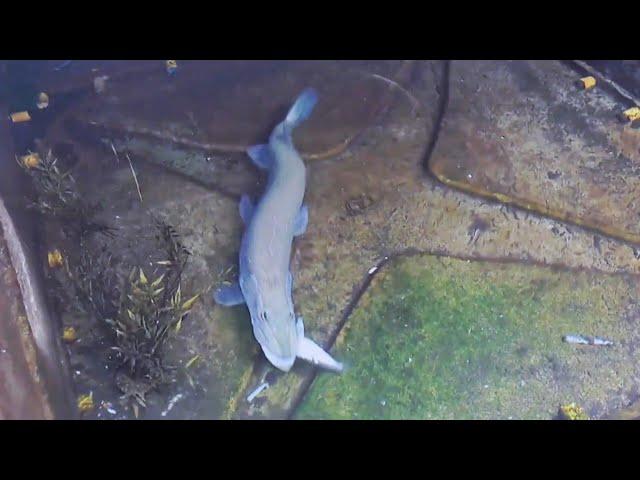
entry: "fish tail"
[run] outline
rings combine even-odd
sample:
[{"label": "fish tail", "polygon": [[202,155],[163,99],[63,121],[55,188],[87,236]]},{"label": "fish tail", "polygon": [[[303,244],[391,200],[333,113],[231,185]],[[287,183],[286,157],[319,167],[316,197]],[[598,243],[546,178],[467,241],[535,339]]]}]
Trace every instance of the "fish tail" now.
[{"label": "fish tail", "polygon": [[288,113],[284,122],[288,131],[296,127],[309,117],[318,100],[317,92],[312,88],[307,88],[300,94]]}]

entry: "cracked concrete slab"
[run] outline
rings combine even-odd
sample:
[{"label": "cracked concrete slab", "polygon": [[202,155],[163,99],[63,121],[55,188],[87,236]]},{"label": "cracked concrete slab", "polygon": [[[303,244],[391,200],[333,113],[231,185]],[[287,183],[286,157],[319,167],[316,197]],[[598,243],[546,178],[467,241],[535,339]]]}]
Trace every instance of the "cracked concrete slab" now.
[{"label": "cracked concrete slab", "polygon": [[617,117],[628,107],[601,87],[582,92],[574,85],[580,74],[560,62],[540,61],[493,62],[489,61],[451,62],[449,102],[439,141],[429,165],[432,172],[446,184],[557,218],[596,229],[607,235],[638,243],[640,239],[638,192],[640,187],[640,131],[620,122]]},{"label": "cracked concrete slab", "polygon": [[[307,233],[295,241],[292,262],[296,311],[304,317],[309,337],[330,348],[359,297],[369,284],[371,270],[400,253],[417,251],[474,260],[510,260],[532,265],[552,265],[600,272],[637,274],[640,268],[639,253],[628,244],[561,221],[454,190],[430,177],[423,167],[425,149],[435,131],[436,111],[441,92],[441,62],[420,62],[412,78],[402,84],[424,105],[424,112],[417,112],[402,94],[398,94],[384,121],[374,122],[362,109],[346,129],[365,128],[358,143],[337,156],[307,161],[308,183],[306,198],[311,213]],[[259,194],[264,178],[241,156],[226,169],[208,167],[205,155],[178,143],[156,142],[147,135],[136,135],[129,130],[128,138],[113,139],[119,152],[129,149],[138,172],[145,203],[140,205],[126,165],[103,177],[96,175],[94,193],[107,199],[107,214],[124,226],[135,224],[148,207],[185,233],[185,244],[195,252],[187,280],[191,290],[208,292],[219,279],[218,273],[234,267],[242,229],[235,198],[241,193]],[[265,375],[261,357],[249,328],[249,315],[243,308],[223,309],[215,306],[206,294],[185,326],[184,337],[173,346],[175,358],[184,362],[197,353],[202,357],[194,380],[203,387],[173,410],[174,418],[282,418],[290,415],[317,372],[300,361],[288,375]],[[340,138],[341,125],[326,111],[295,139],[302,147],[323,141],[328,145]],[[88,165],[105,165],[113,171],[114,159],[109,146],[98,141],[92,146],[82,146],[102,159]],[[238,86],[237,93],[227,101],[242,111],[258,110]],[[148,165],[162,156],[172,158],[170,169],[182,173],[180,178]],[[447,124],[439,134],[455,159],[462,148],[454,139],[447,140]],[[248,404],[245,397],[267,377],[271,386]],[[484,108],[482,94],[469,98],[469,116]],[[265,118],[251,128],[268,131],[272,122]],[[212,142],[223,138],[212,131],[199,141]],[[284,82],[279,93],[281,99],[293,95]],[[119,121],[135,115],[134,111],[123,108]],[[438,142],[435,154],[444,159],[447,152]],[[553,136],[540,135],[539,141],[555,145]],[[495,75],[505,75],[506,65],[496,65]],[[174,119],[186,128],[189,120]],[[551,61],[547,69],[560,69]],[[79,144],[73,136],[64,140]],[[75,118],[89,121],[83,113]],[[229,191],[219,190],[225,184],[230,186]]]}]

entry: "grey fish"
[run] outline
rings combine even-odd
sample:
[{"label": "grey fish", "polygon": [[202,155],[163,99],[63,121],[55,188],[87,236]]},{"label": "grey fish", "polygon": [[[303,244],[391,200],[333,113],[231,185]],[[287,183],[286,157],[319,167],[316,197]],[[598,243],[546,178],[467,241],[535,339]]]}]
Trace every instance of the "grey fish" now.
[{"label": "grey fish", "polygon": [[327,369],[340,372],[344,367],[304,334],[303,318],[295,316],[292,298],[292,276],[289,269],[292,242],[294,237],[302,235],[306,230],[308,219],[308,208],[303,203],[306,181],[306,173],[304,163],[293,145],[292,130],[308,118],[317,102],[317,93],[312,89],[305,89],[293,104],[284,121],[274,128],[267,144],[253,146],[246,151],[256,166],[269,172],[267,188],[259,202],[254,205],[246,194],[242,196],[239,207],[241,217],[246,227],[242,240],[239,258],[239,282],[233,285],[219,288],[213,296],[216,303],[226,306],[245,304],[249,310],[254,334],[266,357],[274,366],[283,371],[289,371],[298,357]]}]

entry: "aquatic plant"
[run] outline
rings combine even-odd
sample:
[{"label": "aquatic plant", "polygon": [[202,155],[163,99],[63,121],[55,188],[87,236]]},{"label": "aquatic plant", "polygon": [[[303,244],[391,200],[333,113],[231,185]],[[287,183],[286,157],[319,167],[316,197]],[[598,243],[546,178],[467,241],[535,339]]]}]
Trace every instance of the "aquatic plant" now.
[{"label": "aquatic plant", "polygon": [[[122,365],[132,380],[147,382],[152,388],[170,381],[173,368],[164,364],[162,355],[163,347],[171,331],[179,332],[183,320],[190,311],[200,294],[186,300],[182,298],[181,283],[182,273],[190,252],[180,243],[178,233],[170,225],[156,220],[157,237],[164,245],[167,259],[156,263],[163,272],[157,273],[155,278],[148,278],[143,269],[138,267],[133,267],[125,285],[117,316],[113,319],[106,320],[116,334],[116,344],[113,348],[116,352]],[[137,395],[132,397],[144,407],[144,396]]]},{"label": "aquatic plant", "polygon": [[48,218],[54,219],[62,222],[65,230],[74,229],[70,232],[80,237],[93,232],[112,233],[112,228],[93,220],[100,208],[99,204],[89,203],[81,196],[75,179],[70,171],[62,172],[58,166],[58,162],[50,149],[43,156],[32,152],[18,159],[18,163],[31,178],[36,192],[36,199],[27,206],[37,211]]},{"label": "aquatic plant", "polygon": [[36,153],[20,158],[19,163],[32,178],[36,196],[30,206],[43,215],[46,219],[60,224],[70,245],[61,252],[57,248],[48,254],[52,292],[59,308],[68,311],[75,310],[95,320],[101,326],[113,352],[116,365],[115,385],[123,394],[123,400],[133,402],[134,413],[138,416],[138,406],[145,407],[147,393],[171,381],[174,368],[164,361],[164,347],[170,334],[179,332],[183,321],[200,294],[184,300],[180,282],[190,254],[174,227],[156,218],[142,230],[146,233],[138,239],[138,244],[150,238],[156,241],[154,245],[143,245],[153,258],[161,258],[148,276],[140,266],[127,264],[127,252],[115,251],[114,242],[105,242],[104,234],[110,237],[116,237],[116,230],[95,220],[99,208],[82,197],[75,180],[70,172],[62,172],[58,167],[56,159],[49,150],[41,159]]}]

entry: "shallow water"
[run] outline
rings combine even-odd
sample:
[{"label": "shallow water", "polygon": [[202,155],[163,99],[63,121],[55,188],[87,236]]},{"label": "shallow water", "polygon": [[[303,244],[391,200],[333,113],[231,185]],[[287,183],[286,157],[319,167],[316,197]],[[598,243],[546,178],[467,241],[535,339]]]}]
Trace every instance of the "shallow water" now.
[{"label": "shallow water", "polygon": [[[70,172],[85,204],[96,205],[91,218],[114,229],[111,238],[92,232],[81,246],[70,230],[77,219],[41,214],[39,243],[50,303],[63,328],[73,326],[76,338],[65,345],[77,397],[91,393],[94,407],[81,414],[86,419],[332,418],[556,418],[560,406],[576,402],[592,418],[608,417],[638,400],[638,308],[637,191],[640,185],[640,130],[616,118],[628,107],[619,96],[600,85],[585,93],[574,84],[584,74],[567,63],[548,61],[259,61],[178,61],[175,73],[169,75],[164,62],[73,62],[56,71],[63,61],[12,64],[9,104],[12,111],[30,110],[33,120],[11,127],[17,152],[52,150],[61,170]],[[260,196],[267,178],[243,153],[248,146],[264,142],[301,90],[310,85],[318,90],[320,100],[310,119],[294,132],[294,142],[306,163],[309,225],[304,235],[295,239],[291,263],[296,313],[304,317],[306,334],[347,366],[342,376],[317,370],[300,360],[286,375],[269,366],[253,336],[246,307],[223,308],[212,303],[212,290],[237,276],[237,255],[243,228],[237,206],[241,194]],[[58,248],[71,272],[81,259],[81,250],[97,261],[104,246],[122,290],[132,268],[142,268],[149,284],[168,271],[153,223],[156,218],[173,227],[190,255],[180,278],[181,302],[200,294],[178,329],[174,323],[157,356],[171,373],[169,381],[148,389],[148,379],[123,367],[113,329],[79,297],[66,267],[49,267],[46,254]],[[575,345],[561,341],[569,333],[612,339],[614,346]],[[39,91],[47,91],[50,105],[41,111],[33,105]],[[266,381],[270,386],[248,401],[249,394]],[[93,279],[92,298],[105,286]],[[96,91],[95,77],[108,76]],[[134,409],[136,391],[145,397]]]}]

